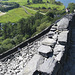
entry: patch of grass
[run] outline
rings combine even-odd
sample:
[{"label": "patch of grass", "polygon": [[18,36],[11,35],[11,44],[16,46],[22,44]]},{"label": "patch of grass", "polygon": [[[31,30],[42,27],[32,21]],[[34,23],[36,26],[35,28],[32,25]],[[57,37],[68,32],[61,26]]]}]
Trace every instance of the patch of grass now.
[{"label": "patch of grass", "polygon": [[0,21],[1,23],[12,22],[16,22],[22,18],[26,18],[32,15],[27,14],[24,10],[23,8],[15,8],[15,9],[8,11],[5,15],[1,16],[0,17]]},{"label": "patch of grass", "polygon": [[[19,3],[22,7],[22,5],[26,5],[27,4],[27,0],[10,0],[6,1],[1,1],[4,2],[16,2]],[[32,2],[32,0],[29,1]]]}]

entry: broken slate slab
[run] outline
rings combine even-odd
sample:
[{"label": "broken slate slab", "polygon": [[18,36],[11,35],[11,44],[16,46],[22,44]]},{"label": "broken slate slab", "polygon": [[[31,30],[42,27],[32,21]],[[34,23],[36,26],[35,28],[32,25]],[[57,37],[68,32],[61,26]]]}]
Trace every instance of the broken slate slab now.
[{"label": "broken slate slab", "polygon": [[26,66],[23,71],[23,75],[33,75],[37,68],[39,64],[38,65],[39,61],[43,61],[44,60],[42,56],[38,54],[35,54],[33,57]]},{"label": "broken slate slab", "polygon": [[49,30],[55,32],[57,30],[52,28]]},{"label": "broken slate slab", "polygon": [[58,36],[58,42],[61,44],[66,44],[67,42],[68,32],[70,31],[62,31]]},{"label": "broken slate slab", "polygon": [[57,29],[57,26],[52,26],[52,29]]},{"label": "broken slate slab", "polygon": [[60,53],[60,52],[64,52],[65,50],[65,46],[61,45],[56,45],[53,50],[53,55],[56,55]]},{"label": "broken slate slab", "polygon": [[63,18],[57,23],[58,27],[58,30],[63,30],[68,28],[69,22],[68,18],[65,17]]},{"label": "broken slate slab", "polygon": [[49,31],[47,35],[49,38],[53,38],[51,37],[56,33],[52,31],[51,31],[50,32]]},{"label": "broken slate slab", "polygon": [[56,34],[51,37],[55,40],[57,40],[58,36],[57,32]]},{"label": "broken slate slab", "polygon": [[63,56],[64,52],[60,52],[55,58],[55,61],[56,59],[59,63],[60,62]]},{"label": "broken slate slab", "polygon": [[38,51],[41,55],[45,57],[49,57],[49,54],[52,54],[52,50],[50,46],[41,45],[38,49]]},{"label": "broken slate slab", "polygon": [[[57,63],[56,59],[55,61],[53,57],[49,58],[48,59],[44,61],[44,63],[39,66],[38,71],[42,73],[44,75],[52,75],[53,71],[54,71],[57,64]],[[58,70],[58,69],[59,68],[55,69]],[[54,75],[54,74],[53,73],[53,75]],[[55,73],[55,75],[56,75],[56,74]]]},{"label": "broken slate slab", "polygon": [[56,43],[56,41],[55,40],[50,38],[47,38],[43,40],[42,43],[44,45],[50,46],[54,46]]}]

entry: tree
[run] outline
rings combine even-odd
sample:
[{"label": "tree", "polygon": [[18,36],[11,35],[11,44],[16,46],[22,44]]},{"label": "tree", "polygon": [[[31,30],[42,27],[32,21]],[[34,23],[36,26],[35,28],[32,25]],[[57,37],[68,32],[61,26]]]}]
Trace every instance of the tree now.
[{"label": "tree", "polygon": [[42,3],[42,0],[32,0],[33,3]]},{"label": "tree", "polygon": [[1,23],[0,26],[0,36],[2,36],[2,32]]},{"label": "tree", "polygon": [[74,12],[75,7],[75,3],[70,3],[69,2],[68,7],[70,10],[70,12]]},{"label": "tree", "polygon": [[24,37],[25,33],[25,29],[24,25],[25,23],[25,19],[23,18],[18,22],[17,26],[17,30],[18,34],[23,35]]},{"label": "tree", "polygon": [[6,24],[4,24],[2,28],[3,28],[3,32],[2,30],[3,34],[3,38],[6,39],[7,37],[7,28],[8,28]]},{"label": "tree", "polygon": [[27,0],[27,4],[30,4],[30,2],[31,1]]}]

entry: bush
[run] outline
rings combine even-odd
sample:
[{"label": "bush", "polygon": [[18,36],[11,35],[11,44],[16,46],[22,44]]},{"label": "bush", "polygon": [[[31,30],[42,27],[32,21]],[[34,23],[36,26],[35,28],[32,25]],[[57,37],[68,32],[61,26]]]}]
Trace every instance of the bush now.
[{"label": "bush", "polygon": [[48,11],[46,15],[47,16],[52,17],[50,18],[54,18],[54,12],[50,11]]},{"label": "bush", "polygon": [[16,45],[22,42],[23,36],[22,35],[18,35],[14,37],[13,40],[13,41]]},{"label": "bush", "polygon": [[51,9],[49,6],[48,9]]},{"label": "bush", "polygon": [[42,7],[42,9],[46,9],[46,7]]}]

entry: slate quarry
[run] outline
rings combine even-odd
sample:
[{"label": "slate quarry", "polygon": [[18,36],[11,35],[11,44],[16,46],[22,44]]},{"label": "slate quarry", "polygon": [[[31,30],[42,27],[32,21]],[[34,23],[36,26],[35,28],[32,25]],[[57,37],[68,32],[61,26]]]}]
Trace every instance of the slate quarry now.
[{"label": "slate quarry", "polygon": [[[29,44],[17,52],[12,54],[8,57],[2,60],[0,60],[0,75],[74,75],[75,73],[75,72],[72,72],[73,69],[74,71],[75,67],[73,66],[72,66],[72,71],[71,69],[70,70],[68,73],[68,71],[66,72],[67,69],[69,69],[64,67],[67,67],[64,64],[67,58],[67,49],[69,48],[67,48],[69,33],[70,33],[69,26],[70,21],[71,21],[74,14],[71,14],[67,15],[62,18],[56,23],[54,23],[49,32],[35,41]],[[74,58],[73,56],[74,56],[75,42],[74,43],[75,39],[74,39],[75,37],[73,36],[75,33],[73,31],[75,31],[74,27],[72,30],[72,39],[71,41],[73,41],[72,44],[72,48],[71,52],[73,55],[69,55]],[[64,71],[63,68],[64,68],[66,69]],[[71,68],[70,65],[69,68],[70,68]],[[71,62],[71,57],[70,60]]]}]

